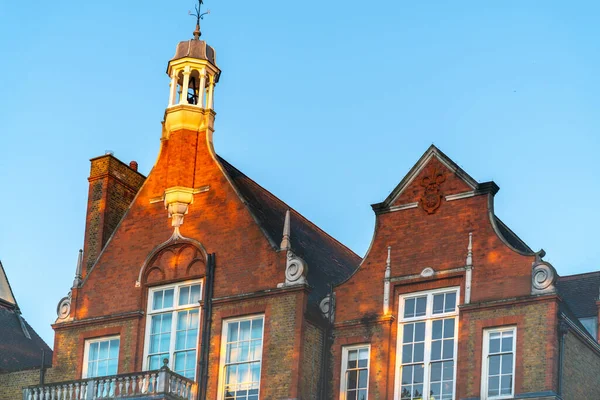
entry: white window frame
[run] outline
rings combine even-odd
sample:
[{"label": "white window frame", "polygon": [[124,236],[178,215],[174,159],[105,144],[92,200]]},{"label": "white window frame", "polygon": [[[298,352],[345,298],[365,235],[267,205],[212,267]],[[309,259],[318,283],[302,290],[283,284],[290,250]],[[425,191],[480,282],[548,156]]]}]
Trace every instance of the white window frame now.
[{"label": "white window frame", "polygon": [[[178,311],[198,309],[198,339],[201,336],[200,327],[202,321],[200,303],[192,307],[189,305],[179,306],[179,288],[185,286],[200,284],[200,302],[203,298],[204,283],[202,279],[177,282],[149,288],[148,293],[146,313],[146,324],[144,340],[144,346],[143,371],[149,370],[149,364],[150,336],[152,316],[159,314],[171,313],[172,317],[171,334],[169,352],[169,368],[174,369],[174,360],[176,337],[176,328],[177,320],[176,316]],[[163,308],[159,310],[153,311],[152,306],[153,296],[155,292],[164,290],[174,288],[173,302],[173,306],[169,308]],[[200,350],[198,345],[196,351],[196,356],[195,365],[197,365]],[[197,374],[197,366],[194,373]],[[194,380],[197,378],[194,375]],[[162,361],[160,366],[162,367]]]},{"label": "white window frame", "polygon": [[221,344],[220,353],[218,387],[218,395],[216,399],[223,400],[225,396],[224,390],[225,382],[226,352],[227,342],[228,324],[233,323],[260,318],[263,318],[263,323],[261,335],[262,345],[261,361],[261,366],[259,376],[259,380],[258,399],[261,400],[261,390],[260,388],[262,380],[263,365],[265,349],[265,339],[264,335],[265,331],[266,319],[265,314],[254,314],[241,317],[227,318],[222,321]]},{"label": "white window frame", "polygon": [[89,348],[92,343],[98,343],[112,340],[119,339],[119,353],[117,357],[117,370],[116,374],[118,374],[119,366],[119,358],[121,349],[120,336],[118,335],[113,335],[111,336],[101,337],[90,339],[86,339],[84,345],[84,351],[82,371],[82,379],[87,379],[88,377]]},{"label": "white window frame", "polygon": [[[517,342],[517,326],[513,325],[514,326],[507,326],[484,329],[483,336],[482,357],[481,390],[481,400],[491,400],[512,399],[515,395],[515,383],[516,377],[515,372],[516,368]],[[507,332],[512,330],[513,334],[513,349],[512,351],[513,355],[512,382],[511,395],[502,395],[490,397],[488,395],[488,368],[489,346],[489,337],[491,333],[496,333]]]},{"label": "white window frame", "polygon": [[[430,374],[429,365],[431,362],[431,353],[432,321],[451,317],[455,317],[455,324],[453,358],[454,362],[453,381],[453,399],[456,400],[458,336],[459,316],[460,290],[460,286],[455,286],[437,289],[403,294],[399,296],[396,355],[394,399],[401,399],[401,387],[403,332],[403,324],[408,323],[426,321],[425,331],[424,358],[423,362],[424,366],[423,388],[424,392],[429,389],[430,381]],[[404,299],[427,296],[426,312],[425,316],[404,318]],[[433,314],[433,296],[436,294],[454,292],[456,296],[455,311]]]},{"label": "white window frame", "polygon": [[367,348],[368,352],[367,375],[367,398],[368,400],[369,392],[370,366],[371,350],[371,344],[355,344],[357,345],[342,346],[342,354],[340,382],[340,400],[346,400],[347,382],[346,378],[348,355],[349,351],[362,349]]}]

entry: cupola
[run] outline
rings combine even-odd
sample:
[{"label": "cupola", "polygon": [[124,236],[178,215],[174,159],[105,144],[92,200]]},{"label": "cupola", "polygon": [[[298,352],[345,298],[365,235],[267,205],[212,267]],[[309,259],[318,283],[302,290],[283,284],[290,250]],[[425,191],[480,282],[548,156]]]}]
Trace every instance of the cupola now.
[{"label": "cupola", "polygon": [[168,62],[167,73],[170,78],[170,91],[168,104],[165,114],[165,130],[162,136],[167,139],[173,131],[184,129],[196,131],[206,130],[209,137],[212,133],[214,122],[214,88],[219,79],[221,72],[216,63],[216,54],[214,48],[208,45],[204,40],[200,40],[200,19],[209,12],[201,13],[199,8],[203,3],[199,0],[199,5],[196,9],[197,24],[192,39],[180,42],[177,46],[175,56]]}]

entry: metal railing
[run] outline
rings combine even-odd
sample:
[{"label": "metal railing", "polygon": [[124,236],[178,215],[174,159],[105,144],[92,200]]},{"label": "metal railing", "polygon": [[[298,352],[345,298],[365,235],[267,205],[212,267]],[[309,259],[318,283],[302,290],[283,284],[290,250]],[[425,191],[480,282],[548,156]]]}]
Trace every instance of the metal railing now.
[{"label": "metal railing", "polygon": [[74,381],[55,383],[27,387],[23,389],[23,400],[83,400],[132,398],[141,396],[161,399],[194,400],[198,385],[193,381],[171,371],[166,366],[158,370],[86,379]]}]

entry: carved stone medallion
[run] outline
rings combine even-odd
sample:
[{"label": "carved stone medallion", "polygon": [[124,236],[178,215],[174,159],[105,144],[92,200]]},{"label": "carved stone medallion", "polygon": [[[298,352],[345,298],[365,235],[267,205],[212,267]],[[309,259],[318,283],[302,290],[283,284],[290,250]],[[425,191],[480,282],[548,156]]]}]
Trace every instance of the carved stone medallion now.
[{"label": "carved stone medallion", "polygon": [[427,174],[421,179],[421,185],[424,189],[423,195],[419,201],[419,203],[424,210],[429,214],[433,214],[441,205],[442,197],[440,186],[446,179],[446,177],[443,170],[439,170],[436,166],[430,166],[427,171]]}]

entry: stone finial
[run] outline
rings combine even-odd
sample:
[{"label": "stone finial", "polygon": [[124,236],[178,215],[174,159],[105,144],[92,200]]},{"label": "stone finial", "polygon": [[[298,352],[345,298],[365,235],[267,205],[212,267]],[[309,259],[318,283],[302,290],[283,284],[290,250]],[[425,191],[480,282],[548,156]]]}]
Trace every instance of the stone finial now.
[{"label": "stone finial", "polygon": [[466,264],[467,267],[472,267],[473,265],[473,253],[472,236],[472,232],[470,232],[469,235],[468,249],[467,253]]},{"label": "stone finial", "polygon": [[285,219],[284,223],[283,236],[280,246],[280,250],[290,250],[291,248],[290,236],[291,232],[290,225],[290,211],[289,208],[286,212]]},{"label": "stone finial", "polygon": [[390,311],[390,294],[391,262],[391,246],[388,246],[388,251],[384,276],[384,288],[383,307],[383,311],[384,315],[388,315]]},{"label": "stone finial", "polygon": [[80,286],[82,281],[82,276],[83,256],[83,251],[84,250],[80,249],[78,255],[75,278],[74,277],[73,287],[76,288]]}]

